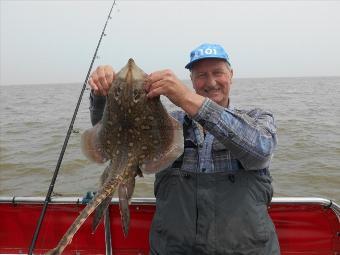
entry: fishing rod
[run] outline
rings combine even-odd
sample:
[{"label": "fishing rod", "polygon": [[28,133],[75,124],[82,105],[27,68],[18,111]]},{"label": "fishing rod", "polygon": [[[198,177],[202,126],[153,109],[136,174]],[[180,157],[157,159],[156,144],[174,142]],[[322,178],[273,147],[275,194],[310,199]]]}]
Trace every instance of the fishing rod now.
[{"label": "fishing rod", "polygon": [[32,255],[41,227],[46,211],[48,205],[51,198],[51,194],[52,194],[61,163],[71,134],[73,127],[79,108],[84,92],[86,88],[89,77],[95,60],[97,56],[97,53],[103,37],[106,35],[105,32],[109,19],[112,19],[111,15],[113,8],[116,3],[116,0],[114,0],[110,10],[103,29],[99,40],[94,54],[89,68],[80,94],[78,100],[76,107],[74,111],[73,116],[68,129],[61,152],[60,152],[56,167],[46,196],[40,216],[37,224],[35,230],[29,249],[29,255]]}]

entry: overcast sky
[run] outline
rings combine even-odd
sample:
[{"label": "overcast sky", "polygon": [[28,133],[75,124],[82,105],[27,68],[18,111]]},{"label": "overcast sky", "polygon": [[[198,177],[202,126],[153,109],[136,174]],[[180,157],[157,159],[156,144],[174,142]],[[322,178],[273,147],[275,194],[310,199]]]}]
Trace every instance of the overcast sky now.
[{"label": "overcast sky", "polygon": [[[110,64],[116,69],[120,69],[130,57],[134,58],[137,64],[148,73],[159,69],[170,68],[182,79],[188,78],[188,72],[184,69],[191,49],[204,42],[221,43],[230,54],[236,78],[256,77],[334,76],[340,76],[340,1],[136,1],[118,0],[99,51],[100,57],[94,65]],[[16,84],[82,82],[86,74],[107,15],[113,1],[8,1],[0,0],[1,6],[1,46],[1,85]]]}]

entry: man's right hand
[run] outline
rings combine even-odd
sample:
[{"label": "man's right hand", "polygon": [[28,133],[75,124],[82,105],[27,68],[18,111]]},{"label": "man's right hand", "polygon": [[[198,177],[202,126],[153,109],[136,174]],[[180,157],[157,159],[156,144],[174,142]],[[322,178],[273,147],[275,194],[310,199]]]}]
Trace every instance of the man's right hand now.
[{"label": "man's right hand", "polygon": [[90,77],[88,82],[95,95],[100,96],[106,96],[108,93],[113,81],[115,78],[115,73],[112,67],[108,65],[104,65],[102,66],[98,66],[95,71],[94,70],[90,76]]}]

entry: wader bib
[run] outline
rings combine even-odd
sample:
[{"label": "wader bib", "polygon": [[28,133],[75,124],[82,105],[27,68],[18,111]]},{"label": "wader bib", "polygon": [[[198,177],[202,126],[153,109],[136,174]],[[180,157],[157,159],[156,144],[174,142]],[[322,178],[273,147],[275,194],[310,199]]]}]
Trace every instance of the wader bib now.
[{"label": "wader bib", "polygon": [[210,173],[211,174],[190,172],[177,169],[169,168],[157,174],[155,182],[156,210],[150,232],[150,254],[170,255],[181,254],[214,254],[273,255],[280,254],[275,228],[267,212],[267,207],[272,197],[271,177],[267,175],[260,175],[253,171],[240,170],[232,174],[226,172]]}]

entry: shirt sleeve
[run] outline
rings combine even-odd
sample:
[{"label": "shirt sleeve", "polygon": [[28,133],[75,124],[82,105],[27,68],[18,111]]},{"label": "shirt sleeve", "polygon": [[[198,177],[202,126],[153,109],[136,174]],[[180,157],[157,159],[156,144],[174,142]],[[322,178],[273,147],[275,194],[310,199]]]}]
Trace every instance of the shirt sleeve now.
[{"label": "shirt sleeve", "polygon": [[106,101],[106,97],[104,96],[97,96],[93,94],[93,91],[91,91],[90,96],[90,105],[89,110],[90,108],[90,114],[91,122],[93,126],[97,124],[102,118],[103,113]]},{"label": "shirt sleeve", "polygon": [[211,100],[207,98],[204,102],[199,111],[194,117],[193,119],[198,122],[217,139],[228,148],[231,152],[240,162],[245,169],[250,170],[255,170],[267,168],[269,167],[270,161],[277,144],[276,128],[273,115],[269,112],[258,109],[254,109],[250,111],[244,111],[233,109],[224,108]]}]

